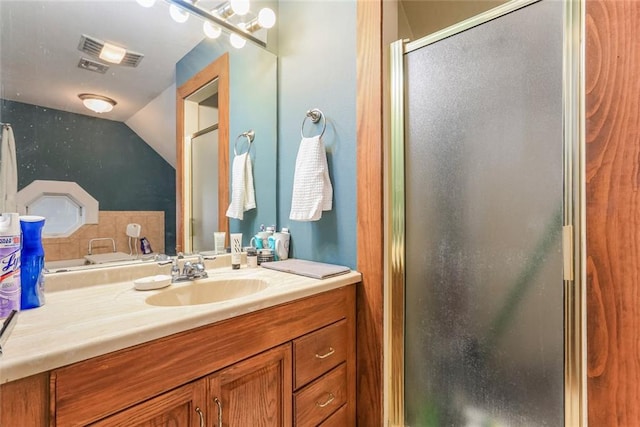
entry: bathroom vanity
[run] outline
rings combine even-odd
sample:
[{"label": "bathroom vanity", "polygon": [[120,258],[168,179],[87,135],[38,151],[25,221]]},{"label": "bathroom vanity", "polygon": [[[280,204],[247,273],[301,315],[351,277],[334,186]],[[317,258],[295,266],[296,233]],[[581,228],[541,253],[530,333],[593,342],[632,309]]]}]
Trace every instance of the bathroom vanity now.
[{"label": "bathroom vanity", "polygon": [[[145,299],[166,290],[137,292],[130,281],[71,289],[47,294],[47,304],[37,310],[23,312],[0,360],[0,425],[87,425],[112,426],[116,425],[245,426],[251,425],[298,426],[355,426],[355,285],[362,279],[357,271],[322,281],[259,268],[232,271],[230,266],[209,270],[212,282],[195,285],[213,286],[227,279],[245,278],[268,281],[268,288],[246,296],[214,303],[168,307],[149,305]],[[39,331],[48,323],[52,324],[48,331]],[[194,283],[170,285],[190,286]]]}]

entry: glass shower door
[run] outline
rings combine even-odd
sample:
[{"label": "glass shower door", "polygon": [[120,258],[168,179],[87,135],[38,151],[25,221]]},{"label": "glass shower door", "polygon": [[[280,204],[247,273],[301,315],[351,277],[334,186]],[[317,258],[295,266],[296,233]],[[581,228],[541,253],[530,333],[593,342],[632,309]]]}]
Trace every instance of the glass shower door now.
[{"label": "glass shower door", "polygon": [[191,230],[192,252],[210,251],[214,249],[213,237],[218,228],[218,129],[216,124],[197,134],[191,141],[191,175],[192,183]]},{"label": "glass shower door", "polygon": [[405,419],[408,426],[560,426],[564,424],[564,311],[562,247],[563,201],[563,2],[545,1],[533,4],[407,53],[404,57],[406,246],[405,331]]}]

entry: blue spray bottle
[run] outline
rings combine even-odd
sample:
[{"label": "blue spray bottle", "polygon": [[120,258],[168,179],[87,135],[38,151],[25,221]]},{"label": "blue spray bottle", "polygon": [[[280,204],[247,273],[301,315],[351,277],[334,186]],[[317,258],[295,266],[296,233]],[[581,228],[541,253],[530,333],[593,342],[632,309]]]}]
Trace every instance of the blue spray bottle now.
[{"label": "blue spray bottle", "polygon": [[44,304],[44,278],[43,274],[44,262],[44,250],[42,244],[42,229],[45,222],[45,218],[40,216],[20,216],[20,222],[22,233],[21,272],[21,309],[26,309],[38,307]]}]

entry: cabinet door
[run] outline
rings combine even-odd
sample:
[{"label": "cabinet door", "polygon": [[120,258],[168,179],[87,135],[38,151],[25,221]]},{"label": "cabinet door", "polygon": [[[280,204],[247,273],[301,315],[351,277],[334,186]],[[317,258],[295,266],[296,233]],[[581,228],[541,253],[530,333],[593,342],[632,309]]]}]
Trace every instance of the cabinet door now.
[{"label": "cabinet door", "polygon": [[280,427],[292,426],[292,398],[291,351],[290,344],[285,344],[235,364],[216,373],[209,377],[209,400],[211,421],[215,427],[265,427],[269,426]]},{"label": "cabinet door", "polygon": [[201,427],[205,425],[204,400],[206,383],[202,380],[186,385],[174,390],[170,391],[92,424],[94,426],[107,427],[105,426],[148,427]]}]

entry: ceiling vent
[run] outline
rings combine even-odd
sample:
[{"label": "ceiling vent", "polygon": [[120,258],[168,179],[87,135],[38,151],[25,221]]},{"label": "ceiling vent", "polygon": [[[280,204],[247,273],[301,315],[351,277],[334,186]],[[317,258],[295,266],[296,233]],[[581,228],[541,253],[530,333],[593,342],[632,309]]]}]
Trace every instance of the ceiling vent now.
[{"label": "ceiling vent", "polygon": [[[101,40],[82,34],[78,47],[79,50],[95,57],[99,57],[101,51],[104,46],[105,42]],[[145,55],[138,53],[127,50],[123,60],[118,64],[131,67],[137,67]]]},{"label": "ceiling vent", "polygon": [[78,63],[78,67],[82,69],[99,73],[105,74],[109,67],[109,66],[89,59],[82,57]]}]

